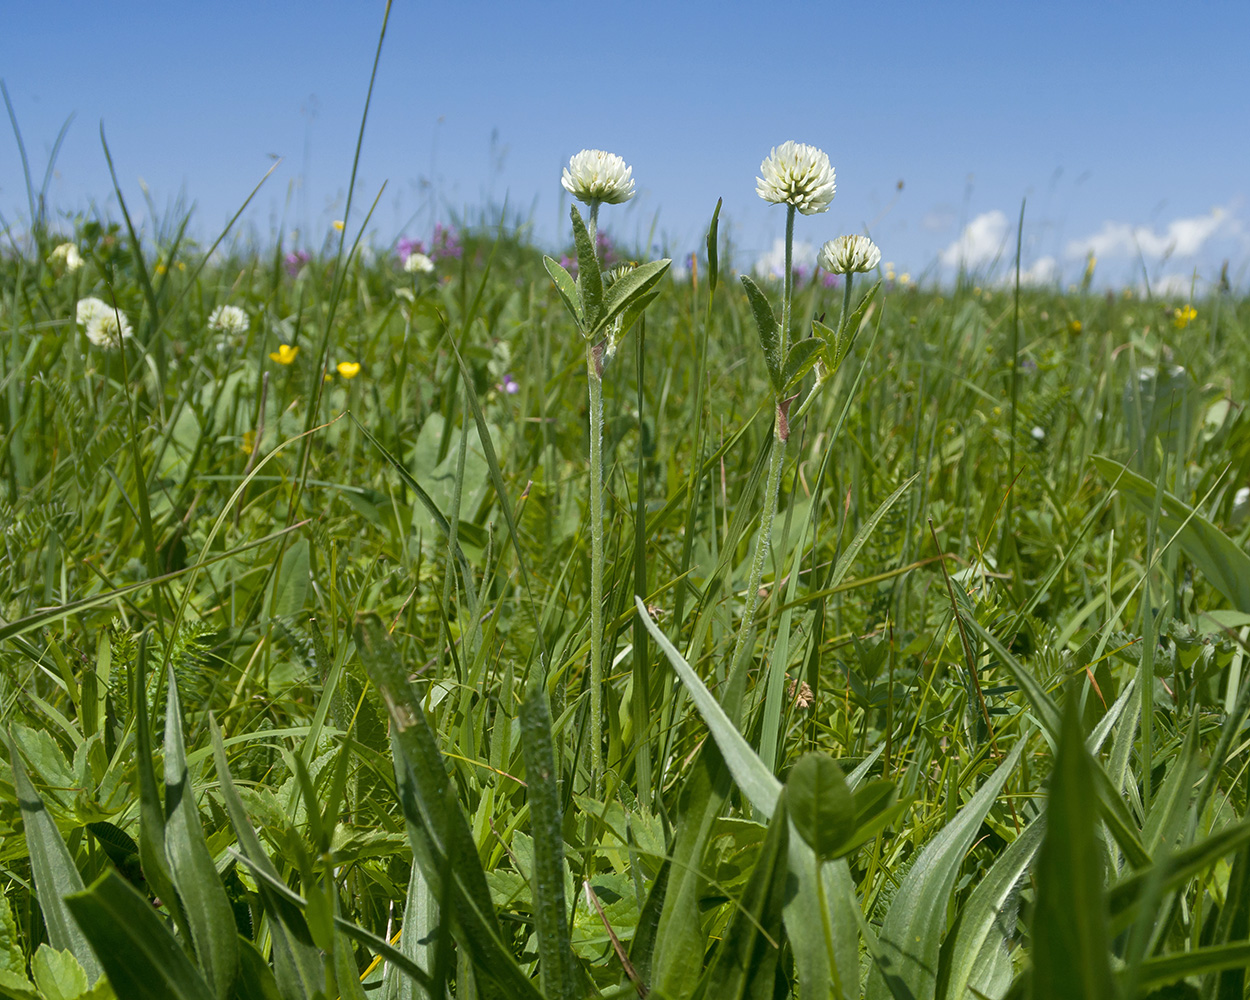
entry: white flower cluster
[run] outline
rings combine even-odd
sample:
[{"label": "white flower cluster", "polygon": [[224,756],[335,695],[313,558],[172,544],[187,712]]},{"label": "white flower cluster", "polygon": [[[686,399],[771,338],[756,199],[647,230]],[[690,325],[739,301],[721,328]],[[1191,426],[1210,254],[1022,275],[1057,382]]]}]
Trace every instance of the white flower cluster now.
[{"label": "white flower cluster", "polygon": [[574,197],[585,203],[620,204],[634,196],[634,183],[631,177],[632,170],[620,156],[595,149],[585,149],[571,157],[568,167],[563,170],[562,185]]},{"label": "white flower cluster", "polygon": [[761,165],[761,176],[757,178],[757,194],[767,202],[792,205],[804,216],[826,212],[836,192],[835,172],[826,154],[814,146],[788,141],[773,149]]},{"label": "white flower cluster", "polygon": [[859,235],[843,235],[825,243],[820,250],[818,257],[819,266],[828,272],[837,274],[862,273],[872,270],[879,264],[881,257],[880,251],[870,238]]},{"label": "white flower cluster", "polygon": [[77,301],[76,317],[78,324],[84,327],[87,338],[95,346],[107,349],[115,349],[121,346],[122,340],[132,336],[132,329],[126,316],[111,305],[94,296]]},{"label": "white flower cluster", "polygon": [[208,320],[208,327],[213,330],[219,331],[228,335],[240,335],[246,332],[249,326],[249,319],[247,314],[242,308],[231,305],[219,305],[211,313]]},{"label": "white flower cluster", "polygon": [[67,242],[55,247],[48,258],[48,263],[59,268],[63,268],[68,272],[73,272],[77,270],[83,265],[84,261],[76,244]]},{"label": "white flower cluster", "polygon": [[404,270],[408,273],[432,273],[435,269],[435,265],[432,259],[424,253],[415,251],[410,253],[404,262]]}]

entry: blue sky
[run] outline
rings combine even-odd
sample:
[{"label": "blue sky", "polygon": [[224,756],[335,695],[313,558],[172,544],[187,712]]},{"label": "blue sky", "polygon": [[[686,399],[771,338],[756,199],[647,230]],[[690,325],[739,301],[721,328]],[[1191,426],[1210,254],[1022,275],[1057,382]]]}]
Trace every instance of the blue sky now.
[{"label": "blue sky", "polygon": [[[1000,277],[1014,251],[1014,222],[1026,197],[1024,264],[1037,279],[1076,280],[1090,247],[1098,251],[1100,281],[1123,283],[1140,279],[1139,252],[1153,281],[1176,286],[1215,278],[1225,257],[1243,288],[1250,254],[1250,114],[1244,65],[1250,3],[794,3],[419,3],[395,0],[362,152],[354,224],[386,181],[371,228],[377,246],[506,203],[549,248],[566,238],[568,209],[558,182],[561,166],[583,146],[618,152],[632,165],[639,195],[626,206],[605,208],[601,223],[628,244],[653,239],[676,257],[698,247],[718,196],[740,268],[768,255],[784,228],[784,210],[757,199],[753,181],[769,148],[790,138],[825,148],[837,169],[838,194],[828,214],[799,219],[795,239],[814,246],[843,232],[871,232],[888,260],[917,277],[951,272],[960,260]],[[125,197],[152,228],[142,185],[162,216],[181,194],[195,204],[194,231],[211,239],[280,155],[242,230],[268,241],[279,229],[317,246],[341,211],[384,3],[57,3],[55,25],[45,4],[5,3],[0,65],[38,182],[61,124],[74,114],[48,194],[53,210],[117,213],[98,131],[103,121]],[[0,213],[18,230],[29,214],[16,141],[0,130]]]}]

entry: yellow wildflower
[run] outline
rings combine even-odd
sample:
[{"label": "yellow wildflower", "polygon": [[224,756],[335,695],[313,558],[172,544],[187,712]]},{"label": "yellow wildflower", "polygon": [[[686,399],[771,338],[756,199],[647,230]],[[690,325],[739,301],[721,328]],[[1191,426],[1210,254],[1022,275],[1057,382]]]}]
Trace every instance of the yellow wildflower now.
[{"label": "yellow wildflower", "polygon": [[269,356],[273,361],[283,365],[289,365],[294,361],[299,352],[299,347],[286,344],[281,344],[277,352],[271,352]]},{"label": "yellow wildflower", "polygon": [[336,368],[340,376],[347,380],[354,378],[361,371],[361,364],[358,362],[344,362],[337,363]]},{"label": "yellow wildflower", "polygon": [[256,435],[254,430],[249,430],[244,432],[241,443],[241,451],[246,454],[250,455],[255,445]]},{"label": "yellow wildflower", "polygon": [[1184,329],[1190,322],[1196,318],[1198,312],[1190,304],[1186,304],[1184,307],[1175,309],[1173,316],[1173,324],[1178,329]]},{"label": "yellow wildflower", "polygon": [[1074,319],[1068,323],[1067,328],[1068,333],[1072,335],[1076,335],[1081,333],[1083,329],[1082,321]]},{"label": "yellow wildflower", "polygon": [[343,220],[334,220],[332,224],[333,228],[338,231],[343,231],[345,227],[345,224]]},{"label": "yellow wildflower", "polygon": [[155,272],[159,275],[164,275],[167,271],[166,265],[162,263],[158,263],[155,267]]}]

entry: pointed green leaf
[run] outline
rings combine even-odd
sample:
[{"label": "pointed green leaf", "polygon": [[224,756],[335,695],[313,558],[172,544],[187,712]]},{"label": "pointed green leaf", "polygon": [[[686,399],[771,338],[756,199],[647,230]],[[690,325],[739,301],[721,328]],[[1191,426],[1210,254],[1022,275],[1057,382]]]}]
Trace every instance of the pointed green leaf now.
[{"label": "pointed green leaf", "polygon": [[192,941],[202,970],[215,995],[221,1000],[229,996],[238,972],[238,936],[232,908],[206,842],[195,799],[195,790],[187,766],[176,677],[172,665],[168,669],[164,768],[166,825],[165,830],[165,850],[171,876],[191,929]]},{"label": "pointed green leaf", "polygon": [[741,275],[740,279],[747,294],[756,323],[760,341],[770,379],[776,393],[782,393],[784,385],[781,350],[781,333],[779,324],[765,295],[748,275]]},{"label": "pointed green leaf", "polygon": [[668,258],[643,264],[630,270],[619,278],[607,289],[600,316],[593,324],[588,324],[591,328],[590,337],[595,340],[616,317],[621,315],[627,310],[631,310],[636,318],[640,311],[631,308],[647,295],[661,279],[671,263]]},{"label": "pointed green leaf", "polygon": [[69,950],[84,968],[91,983],[98,977],[102,969],[85,935],[73,918],[65,899],[68,894],[83,891],[82,879],[56,825],[30,781],[23,761],[10,735],[8,741],[15,793],[22,817],[28,853],[38,901],[52,947],[59,950]]},{"label": "pointed green leaf", "polygon": [[1099,1000],[1116,995],[1110,957],[1107,898],[1104,890],[1103,853],[1097,831],[1097,811],[1093,762],[1085,748],[1076,699],[1072,698],[1066,710],[1048,796],[1046,834],[1041,845],[1036,868],[1037,892],[1032,923],[1032,1000]]},{"label": "pointed green leaf", "polygon": [[129,1000],[213,1000],[214,994],[195,970],[186,954],[150,903],[114,871],[109,870],[87,889],[67,896],[66,904],[98,955],[117,996]]},{"label": "pointed green leaf", "polygon": [[[1180,546],[1212,585],[1223,594],[1237,610],[1250,613],[1250,556],[1228,536],[1192,507],[1165,491],[1161,497],[1160,528],[1175,537]],[[1091,460],[1102,476],[1111,483],[1140,510],[1148,514],[1152,511],[1158,490],[1154,484],[1117,462],[1101,456],[1092,456]]]},{"label": "pointed green leaf", "polygon": [[579,976],[572,950],[564,888],[565,864],[562,833],[563,821],[547,697],[541,677],[535,675],[520,709],[522,753],[525,764],[534,858],[532,885],[536,935],[538,941],[540,978],[544,995],[552,999],[576,1000],[582,993]]},{"label": "pointed green leaf", "polygon": [[571,207],[571,218],[578,261],[578,285],[584,331],[598,328],[602,308],[604,294],[600,267],[591,238],[578,209],[575,205]]},{"label": "pointed green leaf", "polygon": [[580,298],[576,283],[568,271],[552,258],[544,255],[543,263],[566,307],[580,330],[584,326]]},{"label": "pointed green leaf", "polygon": [[789,348],[782,373],[783,393],[787,394],[793,391],[820,359],[826,345],[820,337],[812,336],[798,341]]},{"label": "pointed green leaf", "polygon": [[964,860],[986,815],[1018,762],[1028,740],[1022,738],[984,784],[945,827],[929,840],[899,886],[883,922],[878,940],[882,951],[877,968],[870,974],[867,993],[868,1000],[887,1000],[894,994],[885,977],[896,977],[917,997],[932,996],[948,905]]},{"label": "pointed green leaf", "polygon": [[822,861],[831,859],[855,827],[854,800],[841,769],[829,754],[809,751],[796,763],[786,780],[784,801],[800,835]]},{"label": "pointed green leaf", "polygon": [[706,242],[709,276],[709,295],[715,294],[719,277],[718,234],[719,215],[722,205],[723,199],[718,198],[711,220],[706,238]]}]

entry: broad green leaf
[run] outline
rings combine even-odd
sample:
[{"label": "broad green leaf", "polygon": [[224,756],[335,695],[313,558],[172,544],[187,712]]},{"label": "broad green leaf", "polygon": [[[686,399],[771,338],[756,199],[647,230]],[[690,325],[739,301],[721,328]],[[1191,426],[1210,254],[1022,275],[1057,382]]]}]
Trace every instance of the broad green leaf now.
[{"label": "broad green leaf", "polygon": [[367,673],[387,707],[391,720],[395,770],[400,803],[409,826],[415,863],[423,864],[426,879],[441,889],[445,878],[449,878],[457,939],[472,958],[474,969],[514,997],[541,1000],[540,994],[503,941],[475,843],[446,772],[444,762],[417,695],[408,682],[408,673],[380,621],[371,617],[359,622],[356,631],[356,646]]},{"label": "broad green leaf", "polygon": [[709,275],[709,295],[715,294],[719,277],[718,234],[719,216],[723,200],[719,197],[711,219],[706,239],[706,243]]},{"label": "broad green leaf", "polygon": [[818,337],[814,336],[799,340],[788,349],[782,373],[783,393],[788,393],[794,390],[819,360],[826,346],[825,342]]},{"label": "broad green leaf", "polygon": [[536,674],[521,706],[521,743],[525,767],[534,855],[532,886],[535,926],[539,952],[539,969],[543,993],[550,999],[576,1000],[582,993],[579,974],[572,951],[564,887],[565,865],[562,828],[563,820],[546,690],[541,677]]},{"label": "broad green leaf", "polygon": [[830,755],[818,752],[809,752],[799,759],[787,777],[784,800],[793,822],[801,837],[822,862],[833,858],[855,828],[854,800],[841,769]]},{"label": "broad green leaf", "polygon": [[566,307],[580,330],[584,325],[580,299],[576,283],[568,271],[552,258],[544,255],[543,263]]},{"label": "broad green leaf", "polygon": [[303,610],[306,604],[309,587],[309,564],[310,552],[309,543],[306,538],[299,538],[285,552],[275,581],[272,614],[278,617],[292,616]]},{"label": "broad green leaf", "polygon": [[7,896],[0,892],[0,971],[11,971],[19,973],[25,979],[25,956],[20,944],[16,925]]},{"label": "broad green leaf", "polygon": [[22,817],[28,853],[38,902],[47,929],[48,939],[54,949],[70,951],[82,966],[91,982],[99,977],[101,966],[82,930],[73,918],[65,900],[68,894],[83,891],[82,879],[56,825],[30,781],[23,761],[10,735],[8,741],[15,793]]},{"label": "broad green leaf", "polygon": [[775,392],[780,394],[784,389],[783,368],[783,359],[781,354],[782,336],[779,324],[765,295],[748,275],[741,275],[740,279],[747,294],[756,323],[762,350],[770,379]]},{"label": "broad green leaf", "polygon": [[114,871],[109,871],[96,880],[87,890],[68,895],[66,904],[98,955],[118,997],[128,1000],[213,1000],[214,994],[196,971],[186,954],[150,903]]},{"label": "broad green leaf", "polygon": [[[1238,611],[1250,613],[1250,556],[1230,538],[1205,517],[1170,493],[1163,491],[1160,512],[1160,529],[1175,537],[1181,548],[1214,587],[1221,592]],[[1092,456],[1091,460],[1102,476],[1148,516],[1153,510],[1158,491],[1156,485],[1117,462],[1102,456]]]},{"label": "broad green leaf", "polygon": [[[283,1000],[309,1000],[325,985],[320,956],[311,941],[311,936],[303,914],[272,890],[269,883],[259,880],[258,887],[262,905],[268,917],[276,982]],[[215,764],[223,801],[242,853],[250,863],[280,883],[279,874],[263,847],[247,816],[225,757],[225,747],[216,721],[210,713],[209,726]]]},{"label": "broad green leaf", "polygon": [[1014,839],[978,881],[951,928],[941,949],[936,997],[940,1000],[965,1000],[968,987],[984,967],[986,949],[1003,949],[1015,926],[1014,906],[1018,886],[1031,865],[1041,843],[1045,829],[1044,818],[1038,817]]},{"label": "broad green leaf", "polygon": [[245,938],[239,937],[240,970],[236,986],[235,997],[239,1000],[285,1000],[283,993],[278,987],[274,972],[254,944]]},{"label": "broad green leaf", "polygon": [[884,977],[895,976],[920,1000],[933,996],[948,905],[964,860],[986,815],[1017,764],[1027,741],[1022,738],[993,773],[948,824],[927,842],[896,892],[882,925],[878,939],[881,950],[880,965],[869,974],[867,1000],[888,1000],[893,994]]},{"label": "broad green leaf", "polygon": [[0,969],[0,998],[7,1000],[45,1000],[40,995],[35,986],[28,978],[24,972],[18,972],[6,969]]},{"label": "broad green leaf", "polygon": [[195,788],[187,767],[176,676],[172,666],[168,669],[164,761],[165,805],[165,851],[171,877],[187,918],[200,967],[215,995],[221,1000],[229,996],[238,972],[238,935],[231,906],[207,845],[196,804]]},{"label": "broad green leaf", "polygon": [[86,972],[70,951],[66,950],[57,951],[45,943],[40,945],[31,962],[32,977],[42,1000],[84,1000],[90,996],[114,995],[104,979],[97,990],[93,990],[88,982]]},{"label": "broad green leaf", "polygon": [[786,864],[790,826],[784,800],[772,817],[765,841],[738,905],[726,929],[714,962],[707,974],[705,995],[716,1000],[770,1000],[774,996],[776,967],[781,952],[782,932],[782,912],[786,902],[788,869]]},{"label": "broad green leaf", "polygon": [[1063,717],[1063,725],[1048,794],[1046,834],[1041,845],[1035,872],[1037,891],[1032,923],[1031,978],[1033,1000],[1103,1000],[1116,994],[1111,966],[1107,898],[1104,890],[1103,853],[1097,831],[1098,816],[1093,761],[1085,747],[1076,698],[1071,699]]},{"label": "broad green leaf", "polygon": [[[612,321],[643,299],[649,302],[654,296],[650,294],[670,265],[670,259],[662,259],[643,264],[628,271],[612,284],[606,291],[601,314],[591,329],[591,339],[595,339]],[[638,311],[633,313],[636,320]]]},{"label": "broad green leaf", "polygon": [[577,281],[583,319],[583,330],[590,331],[599,327],[604,295],[600,266],[589,232],[575,204],[571,209],[571,218],[578,261],[578,277]]}]

